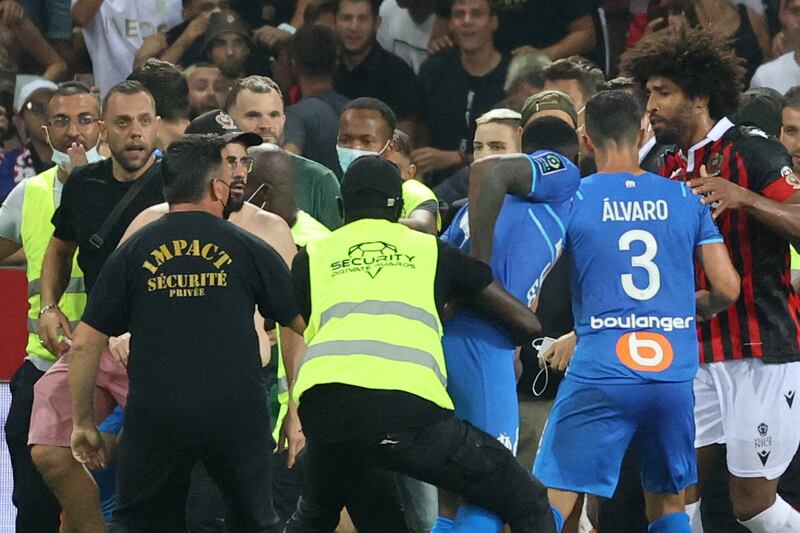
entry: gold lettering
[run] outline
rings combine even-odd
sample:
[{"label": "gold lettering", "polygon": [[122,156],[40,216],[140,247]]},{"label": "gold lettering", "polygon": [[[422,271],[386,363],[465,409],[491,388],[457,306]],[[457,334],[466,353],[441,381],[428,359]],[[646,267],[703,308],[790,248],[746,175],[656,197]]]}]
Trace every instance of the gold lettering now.
[{"label": "gold lettering", "polygon": [[148,261],[144,261],[142,267],[154,274],[157,272],[157,267],[153,265]]},{"label": "gold lettering", "polygon": [[158,249],[151,251],[151,255],[155,260],[157,268],[165,263],[173,258],[171,253],[165,244],[161,244]]},{"label": "gold lettering", "polygon": [[229,255],[225,252],[223,251],[218,259],[213,263],[217,268],[221,268],[222,266],[231,264],[233,262]]},{"label": "gold lettering", "polygon": [[218,246],[212,243],[207,243],[209,244],[204,245],[202,249],[202,257],[207,260],[210,261],[212,260],[211,251],[214,250],[218,250]]},{"label": "gold lettering", "polygon": [[187,255],[196,256],[200,256],[200,245],[199,240],[195,239],[191,243],[187,251]]},{"label": "gold lettering", "polygon": [[148,292],[152,292],[157,289],[156,288],[156,279],[154,278],[150,278],[147,280]]},{"label": "gold lettering", "polygon": [[176,257],[183,255],[183,251],[185,250],[188,245],[187,241],[180,239],[182,240],[174,240],[172,241],[174,253]]}]

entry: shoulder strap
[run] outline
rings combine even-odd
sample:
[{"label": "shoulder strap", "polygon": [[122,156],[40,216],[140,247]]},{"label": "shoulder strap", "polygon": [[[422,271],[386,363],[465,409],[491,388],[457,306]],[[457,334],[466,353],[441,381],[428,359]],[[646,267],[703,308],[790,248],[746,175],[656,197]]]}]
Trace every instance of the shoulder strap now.
[{"label": "shoulder strap", "polygon": [[110,232],[119,221],[120,217],[133,201],[141,190],[159,173],[157,172],[151,172],[152,166],[145,174],[138,178],[114,208],[104,221],[99,230],[90,237],[89,242],[98,249],[102,247]]}]

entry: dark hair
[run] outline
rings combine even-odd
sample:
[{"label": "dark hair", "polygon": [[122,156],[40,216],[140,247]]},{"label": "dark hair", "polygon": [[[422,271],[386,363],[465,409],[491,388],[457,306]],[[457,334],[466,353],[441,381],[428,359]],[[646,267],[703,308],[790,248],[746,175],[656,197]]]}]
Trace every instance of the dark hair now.
[{"label": "dark hair", "polygon": [[314,24],[326,14],[335,15],[337,11],[338,2],[335,0],[317,0],[309,3],[304,10],[304,25]]},{"label": "dark hair", "polygon": [[346,1],[355,3],[360,2],[365,2],[369,4],[371,13],[372,13],[373,17],[378,17],[379,15],[380,0],[336,0],[336,8],[335,12],[338,13],[341,8],[341,4]]},{"label": "dark hair", "polygon": [[229,90],[226,100],[226,110],[230,110],[235,104],[239,94],[244,90],[248,90],[254,93],[265,94],[275,91],[283,101],[282,91],[276,82],[269,77],[256,75],[252,75],[234,81]]},{"label": "dark hair", "polygon": [[335,33],[326,27],[310,24],[305,24],[296,31],[291,40],[290,52],[296,68],[304,74],[317,79],[331,79],[335,76],[338,64],[338,42]]},{"label": "dark hair", "polygon": [[559,153],[573,161],[577,160],[579,149],[578,137],[574,127],[558,117],[552,116],[545,116],[532,120],[524,129],[522,139],[522,145],[524,153],[532,153],[538,150],[551,150]]},{"label": "dark hair", "polygon": [[167,148],[162,163],[162,177],[165,200],[170,203],[197,203],[203,198],[208,181],[213,177],[214,171],[218,169],[221,162],[221,150],[225,143],[221,136],[211,135],[190,134],[181,137],[171,142]]},{"label": "dark hair", "polygon": [[413,148],[411,137],[400,129],[395,128],[393,134],[393,138],[395,151],[411,160],[411,155]]},{"label": "dark hair", "polygon": [[621,56],[621,69],[625,76],[633,77],[643,88],[652,77],[660,76],[670,80],[681,88],[689,98],[708,97],[708,113],[715,121],[732,113],[737,109],[745,72],[742,59],[738,58],[732,48],[714,33],[701,29],[683,28],[664,30],[645,37]]},{"label": "dark hair", "polygon": [[556,61],[545,67],[544,72],[544,78],[546,81],[567,80],[575,80],[579,83],[580,90],[585,100],[587,100],[603,88],[605,83],[605,77],[602,70],[590,61],[580,56],[572,56],[567,58],[563,58]]},{"label": "dark hair", "polygon": [[785,94],[785,100],[784,107],[791,107],[800,110],[800,86],[796,86],[789,89]]},{"label": "dark hair", "polygon": [[66,81],[58,84],[57,89],[52,94],[48,102],[52,101],[56,97],[64,97],[82,94],[88,94],[94,97],[99,107],[100,103],[97,97],[87,86],[80,82],[76,81]]},{"label": "dark hair", "polygon": [[141,83],[139,81],[125,80],[111,88],[102,101],[102,112],[104,115],[107,109],[108,103],[113,95],[118,94],[132,95],[139,93],[145,93],[149,98],[156,108],[155,100],[151,92]]},{"label": "dark hair", "polygon": [[638,101],[634,96],[623,90],[613,90],[599,92],[588,101],[586,107],[585,126],[586,132],[595,146],[601,149],[605,148],[608,142],[612,141],[620,145],[631,144],[636,144],[641,127],[641,121],[643,113]]},{"label": "dark hair", "polygon": [[632,78],[620,76],[607,81],[601,90],[621,90],[633,95],[637,100],[642,110],[646,109],[648,97],[639,84]]},{"label": "dark hair", "polygon": [[150,57],[144,65],[130,74],[127,79],[140,82],[154,97],[157,114],[164,120],[171,122],[181,119],[189,119],[190,113],[188,95],[189,91],[188,84],[178,67],[171,63]]},{"label": "dark hair", "polygon": [[369,110],[378,111],[386,123],[390,132],[390,136],[392,135],[397,126],[397,122],[396,115],[388,105],[379,99],[370,97],[361,97],[353,100],[343,107],[342,112],[343,113],[348,110]]},{"label": "dark hair", "polygon": [[[497,13],[496,6],[492,0],[485,0],[487,4],[489,9],[489,14],[494,17]],[[452,0],[447,4],[449,4],[447,8],[448,17],[452,16],[451,13],[453,4],[467,0]]]}]

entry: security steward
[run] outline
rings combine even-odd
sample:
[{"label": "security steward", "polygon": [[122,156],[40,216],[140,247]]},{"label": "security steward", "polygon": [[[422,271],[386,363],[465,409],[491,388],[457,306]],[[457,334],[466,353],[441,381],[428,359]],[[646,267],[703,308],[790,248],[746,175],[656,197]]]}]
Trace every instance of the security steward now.
[{"label": "security steward", "polygon": [[292,390],[307,439],[303,492],[296,512],[287,525],[287,532],[334,531],[341,507],[359,476],[369,469],[383,469],[414,477],[462,496],[469,502],[497,513],[516,532],[556,532],[544,487],[518,464],[509,451],[492,437],[453,416],[453,404],[446,391],[446,371],[441,342],[442,330],[441,316],[447,299],[474,306],[507,326],[518,341],[523,343],[540,329],[534,314],[495,283],[488,266],[464,255],[433,237],[396,223],[402,210],[402,181],[395,165],[374,155],[358,158],[344,174],[341,191],[345,225],[326,237],[313,240],[295,257],[292,272],[299,308],[308,325],[305,334],[308,349],[300,364]]}]

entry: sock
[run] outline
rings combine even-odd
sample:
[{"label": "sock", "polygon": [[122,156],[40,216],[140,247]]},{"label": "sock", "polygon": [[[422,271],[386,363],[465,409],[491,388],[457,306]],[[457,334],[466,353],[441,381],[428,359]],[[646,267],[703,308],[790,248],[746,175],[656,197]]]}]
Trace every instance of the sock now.
[{"label": "sock", "polygon": [[444,533],[452,531],[454,525],[454,521],[452,519],[441,516],[438,516],[430,533]]},{"label": "sock", "polygon": [[561,533],[564,523],[564,519],[562,515],[559,510],[555,507],[551,505],[550,507],[551,509],[556,526],[556,533]]},{"label": "sock", "polygon": [[685,511],[689,518],[692,533],[704,533],[702,524],[700,508],[701,506],[701,500],[698,500],[696,503],[686,504]]},{"label": "sock", "polygon": [[485,509],[470,505],[462,505],[459,509],[453,526],[451,531],[455,533],[500,533],[504,523],[497,515]]},{"label": "sock", "polygon": [[754,533],[783,533],[800,532],[800,514],[779,496],[776,496],[776,501],[772,506],[751,519],[746,521],[739,521],[739,523]]},{"label": "sock", "polygon": [[648,525],[648,533],[691,533],[691,528],[689,524],[689,518],[687,514],[683,512],[676,512],[661,517]]}]

